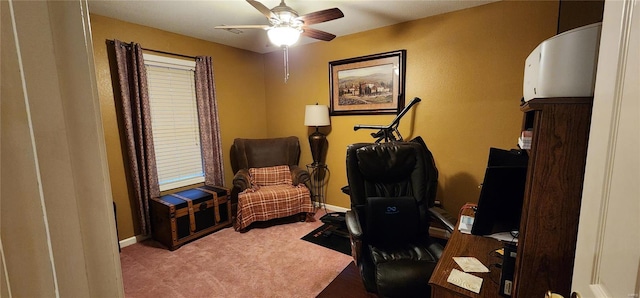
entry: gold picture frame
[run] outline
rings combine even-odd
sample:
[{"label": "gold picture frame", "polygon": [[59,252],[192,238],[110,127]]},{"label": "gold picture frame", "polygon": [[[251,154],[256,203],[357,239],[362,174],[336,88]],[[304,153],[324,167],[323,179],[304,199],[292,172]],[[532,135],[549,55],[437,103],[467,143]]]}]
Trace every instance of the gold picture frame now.
[{"label": "gold picture frame", "polygon": [[395,51],[329,62],[330,80],[330,112],[331,116],[348,115],[397,114],[404,106],[404,102],[406,50]]}]

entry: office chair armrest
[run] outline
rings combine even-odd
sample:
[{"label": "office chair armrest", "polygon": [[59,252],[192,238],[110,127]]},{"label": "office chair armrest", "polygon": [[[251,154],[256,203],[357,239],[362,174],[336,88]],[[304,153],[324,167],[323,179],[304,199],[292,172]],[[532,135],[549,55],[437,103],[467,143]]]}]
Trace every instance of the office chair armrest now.
[{"label": "office chair armrest", "polygon": [[362,236],[362,229],[357,219],[357,215],[352,211],[350,210],[346,212],[345,218],[345,222],[349,233],[351,237],[352,237],[356,240],[360,240]]},{"label": "office chair armrest", "polygon": [[427,249],[427,250],[431,252],[438,260],[440,259],[442,255],[444,250],[443,246],[439,243],[435,242],[431,242]]},{"label": "office chair armrest", "polygon": [[453,233],[453,232],[455,228],[455,223],[457,222],[457,218],[454,217],[449,213],[445,210],[439,207],[432,207],[428,209],[428,210],[431,215],[431,217],[435,219],[445,227],[445,229],[451,233]]},{"label": "office chair armrest", "polygon": [[290,166],[292,182],[294,186],[300,184],[305,184],[310,180],[310,176],[309,172],[303,169],[298,166]]},{"label": "office chair armrest", "polygon": [[361,251],[362,249],[362,229],[357,218],[357,214],[350,210],[345,213],[345,221],[350,237],[351,253],[357,267],[361,261],[362,255]]},{"label": "office chair armrest", "polygon": [[241,192],[248,188],[251,188],[251,182],[249,173],[247,169],[240,169],[235,175],[233,179],[233,186],[238,189],[238,192]]}]

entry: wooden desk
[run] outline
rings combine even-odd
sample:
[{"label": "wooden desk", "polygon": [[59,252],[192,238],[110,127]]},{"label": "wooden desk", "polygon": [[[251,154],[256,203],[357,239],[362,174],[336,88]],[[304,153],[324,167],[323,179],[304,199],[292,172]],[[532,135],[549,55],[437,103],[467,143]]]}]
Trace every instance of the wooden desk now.
[{"label": "wooden desk", "polygon": [[[495,239],[461,233],[456,229],[449,240],[439,261],[429,281],[432,289],[432,298],[439,298],[462,297],[500,297],[498,291],[500,279],[501,269],[494,266],[494,264],[501,263],[502,259],[493,251],[503,247],[502,243]],[[487,273],[469,273],[483,279],[482,286],[479,294],[470,291],[447,282],[448,277],[453,268],[455,268],[462,271],[452,258],[454,257],[475,257],[487,267],[491,270]]]}]

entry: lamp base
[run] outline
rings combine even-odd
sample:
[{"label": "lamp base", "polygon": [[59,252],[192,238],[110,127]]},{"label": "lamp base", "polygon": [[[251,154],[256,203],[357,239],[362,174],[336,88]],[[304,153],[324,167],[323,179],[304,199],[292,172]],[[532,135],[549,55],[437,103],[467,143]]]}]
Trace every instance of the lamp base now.
[{"label": "lamp base", "polygon": [[319,132],[316,127],[316,131],[309,136],[309,142],[313,159],[313,164],[316,165],[322,163],[322,154],[327,143],[325,135]]}]

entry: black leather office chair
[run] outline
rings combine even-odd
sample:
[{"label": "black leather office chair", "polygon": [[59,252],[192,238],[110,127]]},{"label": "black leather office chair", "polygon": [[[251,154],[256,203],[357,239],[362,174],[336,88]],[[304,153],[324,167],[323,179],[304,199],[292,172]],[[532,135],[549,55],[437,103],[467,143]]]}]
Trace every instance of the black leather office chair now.
[{"label": "black leather office chair", "polygon": [[442,252],[442,246],[429,238],[429,226],[430,218],[429,205],[430,195],[435,195],[436,184],[430,184],[428,165],[432,163],[422,145],[416,142],[392,142],[377,144],[352,144],[347,149],[347,175],[350,189],[351,209],[346,215],[346,221],[351,240],[352,252],[367,291],[376,293],[381,297],[430,297],[429,278]]}]

